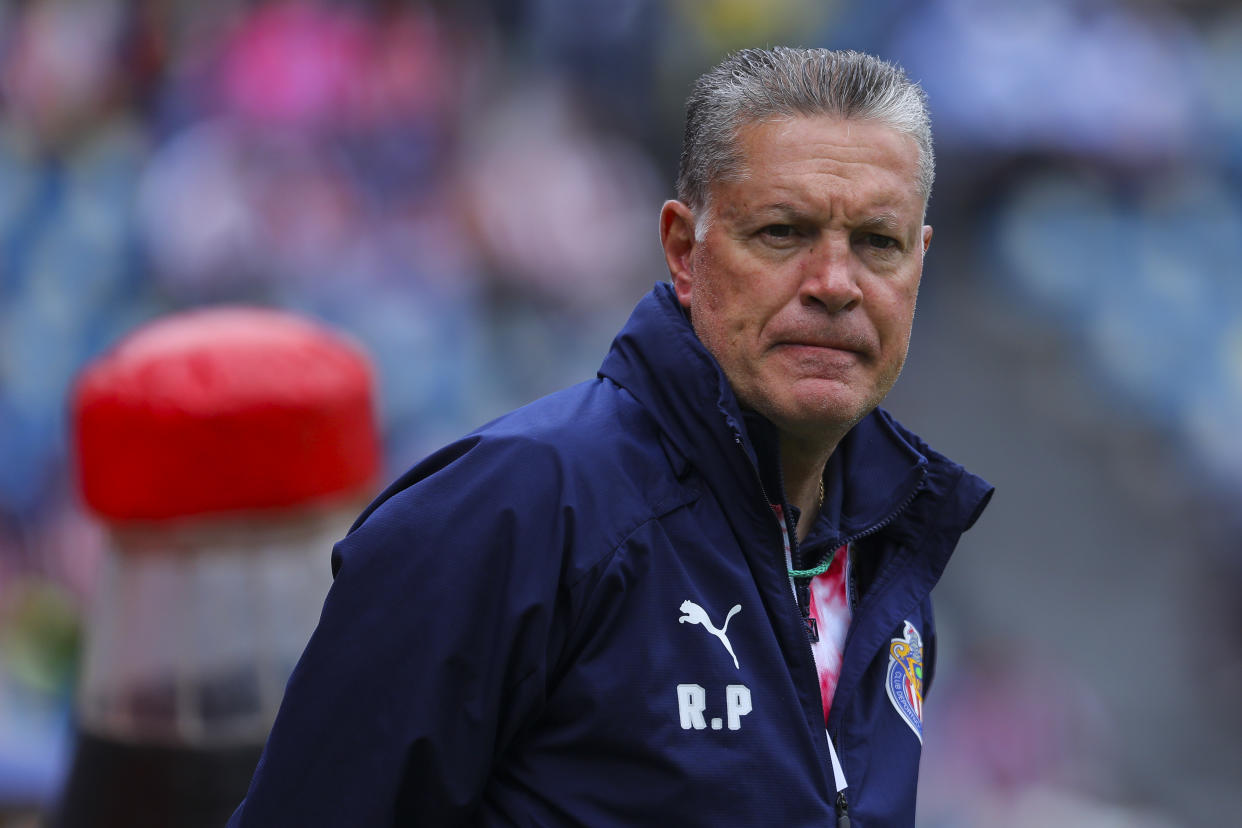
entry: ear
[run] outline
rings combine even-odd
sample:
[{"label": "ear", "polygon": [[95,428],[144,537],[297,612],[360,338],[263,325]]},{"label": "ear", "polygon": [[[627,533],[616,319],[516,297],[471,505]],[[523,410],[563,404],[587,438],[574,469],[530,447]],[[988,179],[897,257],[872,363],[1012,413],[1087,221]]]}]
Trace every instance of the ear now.
[{"label": "ear", "polygon": [[933,234],[933,229],[929,224],[922,227],[922,253],[925,255],[930,246]]},{"label": "ear", "polygon": [[669,200],[663,204],[660,215],[660,230],[661,242],[674,289],[679,301],[684,308],[690,308],[693,284],[692,257],[696,243],[695,236],[695,217],[689,207],[677,200]]}]

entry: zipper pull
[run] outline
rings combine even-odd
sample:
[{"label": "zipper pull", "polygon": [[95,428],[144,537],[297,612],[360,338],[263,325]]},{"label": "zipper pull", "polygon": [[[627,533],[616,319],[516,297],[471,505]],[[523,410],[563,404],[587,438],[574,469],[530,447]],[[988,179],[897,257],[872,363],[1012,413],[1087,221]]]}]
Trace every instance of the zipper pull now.
[{"label": "zipper pull", "polygon": [[837,813],[837,828],[850,828],[850,820],[848,814],[848,803],[844,789],[838,792],[835,804]]}]

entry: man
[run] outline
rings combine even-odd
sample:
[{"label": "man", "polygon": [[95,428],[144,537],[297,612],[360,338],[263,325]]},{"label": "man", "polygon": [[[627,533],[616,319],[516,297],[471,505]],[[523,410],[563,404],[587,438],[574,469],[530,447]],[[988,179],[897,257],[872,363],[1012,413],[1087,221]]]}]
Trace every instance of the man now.
[{"label": "man", "polygon": [[912,825],[921,736],[921,697],[932,678],[935,638],[929,595],[961,533],[973,523],[992,492],[986,484],[926,446],[877,407],[903,366],[930,227],[922,225],[934,164],[924,96],[896,67],[857,53],[777,49],[739,52],[700,78],[690,99],[677,195],[660,213],[660,233],[671,277],[641,301],[594,379],[519,409],[425,459],[378,498],[333,553],[335,581],[318,626],[294,675],[246,801],[233,819],[237,825],[827,825]]}]

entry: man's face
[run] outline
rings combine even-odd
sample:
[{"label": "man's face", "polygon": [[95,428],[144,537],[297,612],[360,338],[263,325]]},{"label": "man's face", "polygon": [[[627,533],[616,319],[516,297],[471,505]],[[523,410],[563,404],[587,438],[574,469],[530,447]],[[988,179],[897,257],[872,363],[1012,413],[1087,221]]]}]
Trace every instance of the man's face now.
[{"label": "man's face", "polygon": [[917,186],[918,148],[913,138],[877,123],[816,116],[764,122],[743,127],[738,138],[744,167],[738,179],[714,182],[710,192],[711,218],[702,240],[694,239],[694,217],[681,202],[667,202],[661,216],[661,232],[676,294],[689,313],[697,335],[721,365],[741,403],[767,417],[788,436],[812,440],[837,439],[878,404],[892,387],[905,361],[923,260],[933,230],[922,225],[924,202]]}]

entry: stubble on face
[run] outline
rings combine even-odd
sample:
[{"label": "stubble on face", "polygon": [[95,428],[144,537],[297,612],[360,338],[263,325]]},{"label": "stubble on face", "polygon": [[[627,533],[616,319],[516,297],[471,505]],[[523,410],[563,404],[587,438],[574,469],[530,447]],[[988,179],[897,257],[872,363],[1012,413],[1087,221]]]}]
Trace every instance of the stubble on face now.
[{"label": "stubble on face", "polygon": [[875,123],[799,117],[745,127],[738,136],[745,164],[739,175],[717,182],[711,191],[715,210],[689,261],[692,285],[683,293],[697,334],[722,367],[741,403],[767,417],[790,437],[834,442],[882,401],[905,363],[924,248],[931,230],[921,226],[923,203],[916,186],[917,150],[912,139]]}]

